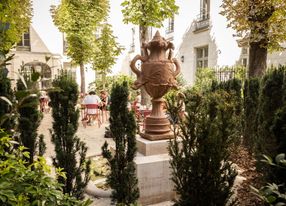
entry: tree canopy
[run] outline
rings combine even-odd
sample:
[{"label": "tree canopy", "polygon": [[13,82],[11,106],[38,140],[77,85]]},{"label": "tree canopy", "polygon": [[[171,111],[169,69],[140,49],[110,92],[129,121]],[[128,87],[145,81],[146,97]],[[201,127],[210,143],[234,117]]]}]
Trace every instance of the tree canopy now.
[{"label": "tree canopy", "polygon": [[278,50],[283,49],[282,43],[286,40],[286,4],[285,0],[223,0],[222,9],[224,10],[220,13],[225,16],[229,20],[228,27],[232,28],[237,31],[237,36],[241,38],[249,38],[249,42],[259,42],[262,40],[267,39],[266,45],[261,45],[268,48],[271,50]]},{"label": "tree canopy", "polygon": [[105,74],[111,72],[110,69],[112,65],[114,65],[116,61],[116,57],[120,54],[123,49],[116,41],[116,37],[113,34],[112,30],[111,25],[106,23],[102,25],[101,31],[101,35],[96,40],[96,49],[94,50],[93,61],[93,68],[100,73]]},{"label": "tree canopy", "polygon": [[109,7],[109,0],[62,0],[61,4],[56,8],[52,10],[52,14],[54,21],[55,25],[59,28],[60,31],[65,33],[68,46],[67,51],[67,55],[70,56],[75,63],[80,65],[81,77],[81,92],[85,92],[85,85],[84,64],[90,62],[92,58],[93,52],[94,47],[95,49],[95,33],[101,21],[105,19],[108,13]]},{"label": "tree canopy", "polygon": [[121,5],[123,6],[123,10],[122,11],[124,18],[124,20],[123,18],[124,23],[132,23],[136,25],[144,26],[161,27],[164,20],[164,19],[173,17],[178,11],[178,6],[175,5],[175,0],[155,0],[157,1],[151,0],[124,0]]},{"label": "tree canopy", "polygon": [[78,64],[87,62],[91,59],[93,44],[95,36],[95,32],[100,22],[106,17],[109,7],[108,1],[106,0],[99,1],[95,0],[63,0],[59,6],[55,10],[53,14],[54,22],[58,29],[66,34],[68,43],[67,54]]},{"label": "tree canopy", "polygon": [[32,5],[31,0],[5,0],[0,2],[0,51],[6,53],[12,48],[15,43],[19,41],[22,34],[29,28],[32,16]]}]

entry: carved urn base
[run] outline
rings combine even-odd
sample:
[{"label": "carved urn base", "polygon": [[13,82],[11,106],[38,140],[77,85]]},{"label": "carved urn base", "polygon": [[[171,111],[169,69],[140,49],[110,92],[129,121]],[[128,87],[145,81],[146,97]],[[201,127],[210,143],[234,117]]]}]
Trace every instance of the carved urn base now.
[{"label": "carved urn base", "polygon": [[171,131],[171,127],[170,122],[166,115],[163,113],[162,108],[162,103],[165,101],[161,98],[157,98],[159,99],[152,99],[152,106],[153,104],[151,115],[152,116],[146,117],[144,124],[145,124],[145,129],[144,133],[140,133],[141,137],[152,141],[157,140],[161,140],[173,138],[173,134]]},{"label": "carved urn base", "polygon": [[141,137],[152,141],[157,140],[161,140],[173,138],[173,133],[172,133],[170,128],[170,124],[169,120],[165,117],[166,118],[162,118],[152,117],[150,116],[145,119],[145,132],[140,134]]}]

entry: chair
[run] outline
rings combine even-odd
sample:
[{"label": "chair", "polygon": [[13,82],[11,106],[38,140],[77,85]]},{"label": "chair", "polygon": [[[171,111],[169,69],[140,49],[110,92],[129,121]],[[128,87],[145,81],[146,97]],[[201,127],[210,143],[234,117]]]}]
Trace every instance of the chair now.
[{"label": "chair", "polygon": [[[100,113],[99,109],[97,104],[86,104],[85,107],[85,119],[89,120],[91,123],[92,119],[93,121],[97,120],[98,124],[98,128],[99,127],[101,126]],[[86,126],[84,123],[84,127]]]}]

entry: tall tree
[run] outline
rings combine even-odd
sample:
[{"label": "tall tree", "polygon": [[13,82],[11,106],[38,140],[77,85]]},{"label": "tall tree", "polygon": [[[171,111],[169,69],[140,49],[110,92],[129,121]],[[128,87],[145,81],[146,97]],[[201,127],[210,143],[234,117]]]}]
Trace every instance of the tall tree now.
[{"label": "tall tree", "polygon": [[120,54],[123,48],[116,42],[116,38],[113,34],[112,29],[110,24],[106,23],[102,25],[100,37],[96,39],[96,42],[95,42],[97,46],[95,50],[94,49],[93,62],[93,67],[98,73],[102,75],[103,89],[105,89],[106,83],[106,75],[111,72],[110,68],[114,65],[116,61],[116,57]]},{"label": "tall tree", "polygon": [[100,21],[101,21],[106,17],[109,7],[108,0],[100,0],[102,1],[94,0],[62,0],[61,4],[56,8],[52,10],[52,15],[55,24],[60,30],[66,34],[66,38],[68,45],[67,52],[68,56],[70,56],[74,62],[80,66],[81,80],[81,92],[85,93],[85,83],[84,64],[90,62],[93,54],[93,50],[95,46],[95,32]]},{"label": "tall tree", "polygon": [[266,69],[267,65],[267,54],[268,50],[279,50],[283,49],[282,44],[286,39],[286,2],[283,0],[223,0],[222,9],[223,7],[222,15],[226,16],[229,22],[228,26],[237,31],[237,36],[249,40],[249,76],[253,77],[262,75]]},{"label": "tall tree", "polygon": [[5,54],[6,53],[10,50],[15,43],[19,41],[21,36],[29,27],[31,21],[32,15],[32,5],[31,0],[11,0],[7,1],[0,1],[0,52]]},{"label": "tall tree", "polygon": [[[161,27],[164,20],[168,18],[172,18],[178,11],[178,7],[175,3],[175,0],[159,0],[155,1],[151,0],[124,0],[121,5],[124,7],[122,11],[124,18],[124,23],[131,23],[139,26],[139,41],[141,46],[144,43],[149,41],[150,35],[148,31],[148,27]],[[146,104],[148,100],[148,96],[145,90],[141,91],[143,92],[142,99],[142,104]],[[141,55],[144,56],[144,51],[145,50],[141,49]]]}]

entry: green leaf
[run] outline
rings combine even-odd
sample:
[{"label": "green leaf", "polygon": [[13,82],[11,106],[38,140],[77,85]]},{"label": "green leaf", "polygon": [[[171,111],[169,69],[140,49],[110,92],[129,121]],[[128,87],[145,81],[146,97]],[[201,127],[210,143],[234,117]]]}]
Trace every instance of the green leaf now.
[{"label": "green leaf", "polygon": [[275,202],[277,198],[275,196],[271,195],[270,195],[266,197],[269,204],[270,203],[274,203]]},{"label": "green leaf", "polygon": [[280,162],[285,161],[285,153],[280,153],[282,154],[278,154],[275,158],[276,163],[282,163]]},{"label": "green leaf", "polygon": [[11,106],[12,106],[12,102],[6,97],[4,96],[0,96],[0,99],[4,101],[10,105]]},{"label": "green leaf", "polygon": [[34,83],[35,82],[40,78],[40,73],[38,72],[33,72],[31,75],[31,79]]}]

